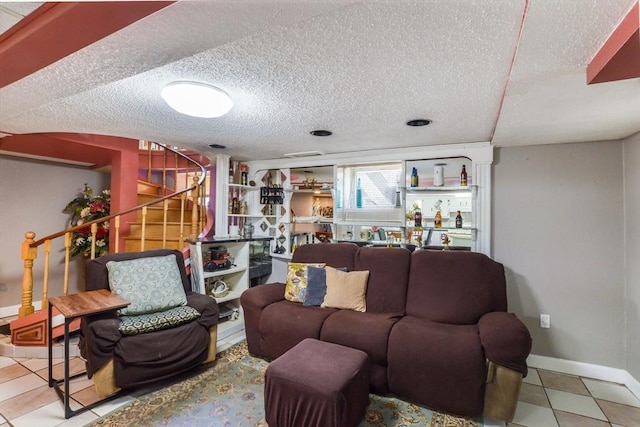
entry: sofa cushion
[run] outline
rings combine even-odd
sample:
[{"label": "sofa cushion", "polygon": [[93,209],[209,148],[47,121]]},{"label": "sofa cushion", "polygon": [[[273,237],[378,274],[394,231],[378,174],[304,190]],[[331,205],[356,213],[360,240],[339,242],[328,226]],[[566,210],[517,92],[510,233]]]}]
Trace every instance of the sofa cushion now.
[{"label": "sofa cushion", "polygon": [[377,313],[390,313],[401,315],[405,313],[407,286],[411,260],[411,252],[404,248],[368,247],[361,247],[355,257],[355,270],[366,270],[370,272],[367,288],[367,311]]},{"label": "sofa cushion", "polygon": [[362,350],[368,354],[372,369],[370,375],[372,389],[379,394],[385,394],[389,391],[386,372],[387,360],[387,347],[389,335],[392,327],[400,318],[389,314],[371,313],[367,312],[363,313],[350,310],[339,310],[328,317],[323,324],[320,337],[322,341],[330,342]]},{"label": "sofa cushion", "polygon": [[122,315],[136,315],[161,311],[176,307],[185,305],[187,301],[175,254],[163,256],[150,257],[119,261],[110,261],[106,263],[110,288],[112,292],[131,303],[130,305],[117,311]]},{"label": "sofa cushion", "polygon": [[388,377],[390,390],[395,394],[405,397],[409,400],[437,410],[468,417],[478,417],[482,415],[486,374],[486,362],[476,325],[454,325],[435,322],[406,315],[394,325],[389,336],[388,350]]},{"label": "sofa cushion", "polygon": [[354,259],[355,255],[358,250],[358,246],[352,243],[321,243],[317,244],[302,245],[297,248],[293,254],[292,258],[292,262],[303,263],[322,263],[335,268],[346,267],[348,271],[354,270]]},{"label": "sofa cushion", "polygon": [[146,384],[162,380],[196,367],[206,360],[211,336],[209,329],[205,328],[197,321],[192,321],[175,327],[149,333],[133,335],[123,335],[113,350],[115,381],[117,387],[124,388]]},{"label": "sofa cushion", "polygon": [[482,315],[496,311],[506,311],[506,283],[503,265],[480,253],[457,251],[426,251],[413,252],[408,284],[406,314],[439,322],[454,324],[476,324]]},{"label": "sofa cushion", "polygon": [[331,267],[326,267],[326,283],[327,291],[321,307],[354,310],[362,312],[366,311],[366,301],[367,283],[369,275],[369,271],[358,271],[344,272]]},{"label": "sofa cushion", "polygon": [[320,339],[320,334],[322,326],[327,317],[337,311],[333,309],[316,307],[306,307],[298,303],[284,300],[270,304],[264,308],[260,317],[259,325],[260,347],[261,355],[268,359],[275,359],[306,338]]},{"label": "sofa cushion", "polygon": [[287,271],[285,293],[284,298],[290,301],[303,303],[306,297],[308,278],[308,267],[324,267],[325,263],[297,263],[289,262],[287,265]]},{"label": "sofa cushion", "polygon": [[323,325],[320,337],[322,341],[327,341],[360,349],[366,352],[372,361],[379,364],[386,365],[387,361],[387,347],[388,337],[392,327],[400,318],[385,314],[362,313],[350,310],[339,310],[327,318]]},{"label": "sofa cushion", "polygon": [[179,306],[164,311],[144,314],[133,316],[120,316],[119,331],[124,335],[134,335],[142,333],[146,333],[173,327],[189,322],[200,317],[200,313],[195,309],[189,306]]}]

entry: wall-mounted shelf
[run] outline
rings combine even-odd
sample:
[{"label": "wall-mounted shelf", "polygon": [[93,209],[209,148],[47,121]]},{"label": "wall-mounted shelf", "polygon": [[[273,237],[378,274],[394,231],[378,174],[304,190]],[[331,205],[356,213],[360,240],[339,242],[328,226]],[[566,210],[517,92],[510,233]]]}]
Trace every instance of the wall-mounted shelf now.
[{"label": "wall-mounted shelf", "polygon": [[439,186],[417,187],[403,187],[408,193],[413,192],[440,191],[443,192],[466,192],[473,191],[478,187],[475,185],[471,185],[467,186]]},{"label": "wall-mounted shelf", "polygon": [[229,188],[233,188],[249,190],[255,190],[259,188],[255,186],[245,185],[239,184],[229,183]]}]

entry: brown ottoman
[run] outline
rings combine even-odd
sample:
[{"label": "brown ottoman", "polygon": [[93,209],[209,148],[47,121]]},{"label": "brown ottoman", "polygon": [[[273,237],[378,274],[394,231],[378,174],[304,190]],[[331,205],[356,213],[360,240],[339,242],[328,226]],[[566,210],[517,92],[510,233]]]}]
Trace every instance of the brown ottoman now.
[{"label": "brown ottoman", "polygon": [[270,427],[346,427],[357,426],[363,417],[369,401],[369,374],[368,357],[365,352],[335,344],[306,338],[270,364],[265,372],[265,391],[264,396],[266,421]]}]

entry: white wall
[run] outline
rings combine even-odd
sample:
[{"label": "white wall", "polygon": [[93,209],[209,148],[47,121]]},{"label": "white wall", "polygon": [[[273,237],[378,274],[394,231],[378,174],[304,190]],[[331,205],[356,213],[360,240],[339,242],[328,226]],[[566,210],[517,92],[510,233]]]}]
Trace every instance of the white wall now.
[{"label": "white wall", "polygon": [[624,276],[625,286],[625,314],[626,342],[625,355],[626,370],[636,379],[640,381],[640,253],[640,132],[623,141],[624,199],[624,220],[625,272]]},{"label": "white wall", "polygon": [[[21,246],[26,231],[36,232],[36,240],[62,230],[69,225],[70,215],[62,212],[67,203],[79,195],[86,183],[97,192],[109,187],[109,175],[92,171],[85,168],[7,156],[0,156],[0,309],[21,304],[21,291],[23,271],[23,262],[21,258]],[[52,246],[49,296],[62,295],[64,251],[62,242],[55,242]],[[40,247],[34,271],[34,288],[33,301],[39,301],[42,297],[42,281],[43,277],[42,262],[44,255]],[[83,290],[81,260],[77,259],[72,262],[69,285],[69,294]]]},{"label": "white wall", "polygon": [[[493,240],[493,257],[506,266],[509,306],[527,325],[533,337],[533,354],[626,369],[625,342],[627,335],[625,328],[624,224],[622,143],[618,141],[505,148],[497,149],[494,159]],[[551,314],[551,329],[542,329],[539,325],[540,313]]]}]

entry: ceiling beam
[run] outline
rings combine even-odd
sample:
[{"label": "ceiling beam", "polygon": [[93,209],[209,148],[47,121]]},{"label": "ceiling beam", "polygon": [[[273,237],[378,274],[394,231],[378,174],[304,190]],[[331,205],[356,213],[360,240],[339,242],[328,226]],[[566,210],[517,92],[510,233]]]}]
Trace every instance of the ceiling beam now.
[{"label": "ceiling beam", "polygon": [[587,67],[587,84],[593,84],[635,78],[640,77],[640,21],[639,4],[637,1],[629,12],[601,47]]},{"label": "ceiling beam", "polygon": [[129,151],[138,154],[138,140],[109,136],[85,134],[61,133],[42,133],[38,134],[23,134],[10,136],[0,139],[0,150],[3,154],[26,155],[23,157],[34,157],[50,159],[66,160],[72,163],[88,165],[95,167],[102,167],[110,164],[113,156],[122,151]]},{"label": "ceiling beam", "polygon": [[139,2],[132,1],[128,2],[78,2],[46,3],[0,36],[0,64],[4,64],[0,77],[0,89],[29,75],[129,25],[149,15],[174,3],[174,1],[145,1]]}]

